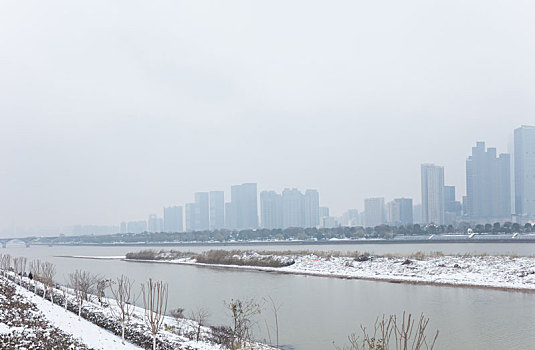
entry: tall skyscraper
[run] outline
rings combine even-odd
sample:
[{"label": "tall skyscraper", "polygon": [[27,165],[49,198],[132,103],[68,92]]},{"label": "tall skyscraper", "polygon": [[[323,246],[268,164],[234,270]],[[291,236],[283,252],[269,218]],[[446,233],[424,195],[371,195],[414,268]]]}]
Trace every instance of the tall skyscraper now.
[{"label": "tall skyscraper", "polygon": [[209,207],[210,217],[209,219],[210,223],[210,230],[216,230],[224,228],[225,224],[225,210],[224,195],[224,191],[212,191],[209,193],[210,199],[210,209]]},{"label": "tall skyscraper", "polygon": [[246,183],[241,185],[236,185],[231,187],[231,206],[230,211],[236,222],[235,229],[250,229],[258,227],[257,183]]},{"label": "tall skyscraper", "polygon": [[535,126],[528,126],[524,125],[514,130],[514,152],[515,196],[515,213],[522,221],[535,220]]},{"label": "tall skyscraper", "polygon": [[406,198],[398,198],[390,202],[389,202],[387,206],[388,210],[389,223],[397,226],[402,225],[413,224],[413,208],[412,199]]},{"label": "tall skyscraper", "polygon": [[472,147],[472,155],[467,158],[466,165],[467,205],[467,214],[471,220],[482,222],[491,222],[497,220],[510,220],[511,216],[510,169],[510,156],[507,154],[501,154],[497,157],[495,148],[488,148],[486,151],[484,142],[477,142],[476,147]]},{"label": "tall skyscraper", "polygon": [[373,227],[385,224],[385,207],[384,198],[368,198],[364,200],[365,223],[364,223],[366,227]]},{"label": "tall skyscraper", "polygon": [[263,191],[260,193],[261,223],[262,227],[268,229],[272,229],[283,228],[282,211],[282,196],[274,191]]},{"label": "tall skyscraper", "polygon": [[164,232],[171,233],[179,232],[183,232],[183,206],[173,206],[171,207],[164,207]]},{"label": "tall skyscraper", "polygon": [[304,201],[304,228],[311,228],[319,226],[320,222],[319,209],[319,194],[317,190],[311,189],[306,189],[303,199]]},{"label": "tall skyscraper", "polygon": [[282,193],[282,212],[283,226],[284,228],[291,227],[304,227],[304,205],[303,194],[299,190],[295,188],[291,189],[285,188]]},{"label": "tall skyscraper", "polygon": [[421,183],[422,205],[422,220],[424,224],[433,223],[439,225],[444,224],[444,168],[441,166],[437,166],[433,164],[421,164]]}]

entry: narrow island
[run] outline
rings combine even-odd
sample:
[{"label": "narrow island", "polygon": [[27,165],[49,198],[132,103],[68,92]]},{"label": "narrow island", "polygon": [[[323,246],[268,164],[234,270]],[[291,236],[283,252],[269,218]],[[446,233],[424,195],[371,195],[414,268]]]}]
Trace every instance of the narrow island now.
[{"label": "narrow island", "polygon": [[366,253],[317,252],[305,251],[252,251],[230,250],[210,250],[199,254],[172,250],[143,250],[126,254],[124,261],[178,264],[222,268],[227,268],[326,277],[431,285],[482,288],[514,291],[535,292],[535,256],[525,257],[510,255],[445,255],[440,252],[427,254],[419,252],[408,255],[389,254],[385,255],[373,255]]}]

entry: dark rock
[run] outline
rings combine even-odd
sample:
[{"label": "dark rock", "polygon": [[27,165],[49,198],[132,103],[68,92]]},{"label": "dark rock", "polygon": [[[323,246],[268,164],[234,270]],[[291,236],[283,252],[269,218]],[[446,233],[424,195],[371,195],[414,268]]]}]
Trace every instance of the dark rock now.
[{"label": "dark rock", "polygon": [[412,261],[408,259],[407,259],[401,264],[403,265],[407,265],[412,264]]},{"label": "dark rock", "polygon": [[360,255],[354,259],[359,262],[364,262],[370,260],[370,257],[367,255]]}]

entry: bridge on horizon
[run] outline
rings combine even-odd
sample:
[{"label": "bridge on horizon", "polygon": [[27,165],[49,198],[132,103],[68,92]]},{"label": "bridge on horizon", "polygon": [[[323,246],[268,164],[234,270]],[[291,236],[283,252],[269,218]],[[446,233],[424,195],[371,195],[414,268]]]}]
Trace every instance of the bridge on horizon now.
[{"label": "bridge on horizon", "polygon": [[7,238],[1,239],[0,237],[0,243],[2,244],[2,248],[7,248],[7,245],[20,245],[24,244],[26,247],[30,247],[31,243],[36,239],[32,237],[33,238]]}]

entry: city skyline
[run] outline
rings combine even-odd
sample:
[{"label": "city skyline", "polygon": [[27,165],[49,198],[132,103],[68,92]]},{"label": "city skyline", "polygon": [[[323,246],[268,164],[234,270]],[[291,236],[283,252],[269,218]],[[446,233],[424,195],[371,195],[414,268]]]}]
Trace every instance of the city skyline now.
[{"label": "city skyline", "polygon": [[[501,153],[497,158],[496,149],[490,146],[487,150],[485,141],[476,141],[476,147],[472,147],[472,155],[467,157],[465,170],[466,178],[466,194],[455,195],[458,185],[444,185],[444,167],[426,163],[421,164],[420,185],[420,203],[404,196],[387,202],[384,197],[378,198],[365,198],[363,207],[356,204],[341,213],[332,214],[326,219],[330,226],[344,222],[354,222],[364,226],[370,220],[377,224],[394,224],[399,221],[391,219],[400,216],[400,200],[407,199],[413,202],[413,212],[422,208],[422,213],[410,212],[411,219],[398,222],[412,222],[412,214],[415,219],[421,217],[421,223],[447,224],[460,220],[459,211],[463,210],[463,220],[508,220],[508,210],[511,215],[519,213],[510,205],[515,201],[511,193],[515,193],[517,198],[519,190],[512,181],[516,173],[509,153]],[[281,215],[281,223],[274,226],[265,226],[261,219],[265,214],[262,207],[262,193],[276,194],[275,190],[257,190],[257,183],[246,183],[242,185],[232,185],[230,189],[231,197],[239,198],[242,187],[250,186],[249,197],[246,201],[248,205],[242,204],[238,210],[250,212],[252,216],[246,224],[238,221],[243,219],[239,216],[231,217],[232,207],[236,207],[237,200],[225,203],[225,190],[201,192],[194,192],[195,203],[180,203],[176,202],[168,207],[163,207],[163,217],[150,213],[147,221],[138,219],[123,221],[109,225],[101,225],[93,223],[72,225],[72,233],[84,232],[83,227],[92,227],[95,231],[120,228],[120,232],[143,232],[143,227],[151,233],[166,228],[165,220],[166,210],[184,208],[181,214],[185,231],[213,230],[223,228],[231,229],[254,228],[282,228],[294,226],[299,227],[327,227],[319,213],[319,198],[317,204],[318,220],[302,219],[302,226],[295,222],[290,222]],[[494,196],[492,202],[502,206],[482,216],[481,209],[474,215],[475,200],[473,178],[479,177],[472,174],[477,167],[481,168],[478,173],[486,172],[490,169],[496,169],[497,175],[490,174],[489,180],[482,180],[489,187],[485,191],[481,184],[477,193],[483,193],[487,196]],[[534,127],[523,125],[515,129],[513,142],[517,149],[526,144],[529,150],[534,138]],[[441,170],[425,181],[438,182],[443,184],[434,183],[436,193],[430,197],[436,197],[434,210],[427,204],[422,207],[422,203],[428,202],[427,185],[423,182],[427,177],[428,168]],[[366,202],[375,199],[382,199],[382,212],[372,220],[368,217],[372,214],[366,212]],[[528,184],[533,170],[533,158],[527,150]],[[297,193],[305,198],[298,190],[285,187],[281,194]],[[351,220],[343,219],[352,210],[361,213]],[[529,207],[533,201],[531,193],[524,201]],[[490,202],[482,197],[478,202]],[[525,159],[517,155],[515,159]],[[487,162],[499,162],[494,165]],[[281,209],[285,205],[281,200]],[[493,195],[493,190],[500,192]],[[509,196],[510,202],[504,201]],[[498,189],[497,184],[502,181]],[[442,187],[442,194],[438,191]],[[250,197],[254,191],[254,198]],[[530,217],[529,213],[524,217]],[[462,200],[464,205],[459,204]]]}]

